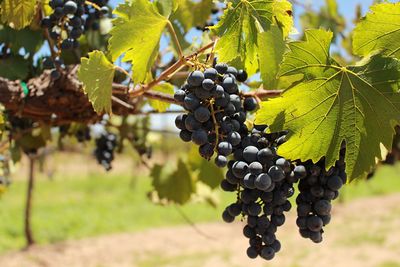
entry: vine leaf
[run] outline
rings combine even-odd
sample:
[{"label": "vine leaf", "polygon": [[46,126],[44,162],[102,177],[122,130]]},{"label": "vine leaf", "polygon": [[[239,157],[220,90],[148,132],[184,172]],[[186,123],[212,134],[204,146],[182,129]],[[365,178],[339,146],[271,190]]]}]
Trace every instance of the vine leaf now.
[{"label": "vine leaf", "polygon": [[10,57],[6,58],[0,59],[0,76],[11,80],[23,79],[27,78],[27,77],[29,73],[29,61],[27,60],[23,57],[19,55],[16,55],[11,58]]},{"label": "vine leaf", "polygon": [[161,14],[166,17],[168,17],[174,12],[175,12],[178,7],[178,3],[174,0],[156,0],[155,2],[160,14]]},{"label": "vine leaf", "polygon": [[289,130],[288,141],[278,148],[280,155],[294,160],[299,159],[303,161],[310,159],[315,162],[325,156],[327,168],[331,167],[339,157],[339,152],[342,143],[346,142],[346,169],[350,180],[364,176],[375,164],[375,158],[381,158],[380,143],[389,149],[392,144],[394,125],[400,123],[400,96],[398,92],[400,85],[400,62],[393,58],[386,58],[381,55],[375,55],[360,62],[355,66],[341,67],[328,55],[333,33],[322,30],[310,30],[305,33],[306,41],[297,41],[289,44],[290,51],[284,57],[280,72],[280,76],[303,75],[302,81],[294,84],[279,97],[262,103],[261,108],[256,115],[255,124],[269,124],[271,131]]},{"label": "vine leaf", "polygon": [[279,70],[279,67],[283,57],[286,47],[282,31],[278,27],[273,25],[270,31],[264,32],[260,34],[258,42],[259,48],[259,63],[260,73],[264,88],[277,88],[278,80],[276,76]]},{"label": "vine leaf", "polygon": [[112,84],[114,76],[115,69],[113,64],[108,61],[103,52],[97,50],[89,53],[89,58],[81,58],[81,65],[78,73],[78,77],[83,84],[84,91],[88,96],[89,100],[92,104],[94,109],[97,113],[101,113],[104,111],[108,113],[112,113],[111,106],[112,88]]},{"label": "vine leaf", "polygon": [[137,84],[145,81],[158,53],[160,39],[163,31],[168,22],[167,18],[163,16],[159,13],[155,3],[145,0],[134,0],[129,3],[128,1],[120,5],[114,10],[114,14],[118,16],[113,22],[114,26],[110,32],[109,49],[113,62],[124,53],[123,60],[125,62],[129,61],[133,63],[133,71],[132,78]]},{"label": "vine leaf", "polygon": [[185,31],[189,31],[192,27],[197,26],[203,25],[205,21],[209,18],[213,4],[213,0],[204,0],[196,2],[192,0],[176,0],[178,7],[175,13],[171,17],[171,21],[175,21],[178,20],[178,24],[182,26]]},{"label": "vine leaf", "polygon": [[[215,49],[221,62],[239,62],[242,64],[237,67],[244,67],[249,74],[254,74],[257,70],[259,65],[258,58],[261,58],[261,48],[265,50],[265,45],[259,43],[262,38],[264,33],[270,31],[271,25],[279,26],[283,32],[284,37],[288,34],[291,28],[292,24],[291,10],[291,5],[288,1],[260,0],[247,0],[249,1],[234,0],[229,3],[219,23],[211,28],[213,32],[217,34],[220,38],[216,45]],[[275,49],[272,45],[267,51]],[[264,55],[268,52],[263,51]]]},{"label": "vine leaf", "polygon": [[195,193],[196,189],[193,178],[189,169],[188,165],[181,159],[179,159],[177,169],[170,174],[166,174],[163,170],[162,166],[156,164],[153,168],[151,172],[152,179],[152,184],[154,188],[157,193],[159,199],[163,200],[167,200],[179,204],[183,204],[189,201],[193,193]]},{"label": "vine leaf", "polygon": [[0,28],[0,43],[5,43],[9,44],[12,51],[17,55],[19,51],[23,47],[28,53],[34,53],[41,47],[43,43],[42,32],[40,31],[35,31],[29,28],[25,28],[21,30],[16,30],[9,27]]},{"label": "vine leaf", "polygon": [[[174,88],[172,84],[168,83],[162,83],[158,84],[152,88],[152,91],[155,91],[165,93],[171,95],[175,94],[174,93]],[[156,110],[160,112],[164,112],[169,108],[170,104],[163,101],[155,100],[149,100],[149,104]]]},{"label": "vine leaf", "polygon": [[223,169],[219,168],[212,162],[206,160],[199,155],[198,150],[195,146],[193,146],[188,155],[188,160],[191,168],[193,172],[198,171],[198,175],[197,177],[199,181],[200,181],[212,189],[218,188],[218,187],[225,176],[224,175]]},{"label": "vine leaf", "polygon": [[3,0],[1,4],[1,19],[3,23],[7,23],[11,27],[15,29],[21,29],[29,25],[32,21],[34,17],[35,13],[36,5],[36,1],[28,0]]},{"label": "vine leaf", "polygon": [[376,50],[381,50],[384,55],[396,57],[396,58],[400,59],[400,3],[384,3],[371,6],[371,12],[358,23],[354,31],[353,42],[353,50],[355,54],[364,56]]}]

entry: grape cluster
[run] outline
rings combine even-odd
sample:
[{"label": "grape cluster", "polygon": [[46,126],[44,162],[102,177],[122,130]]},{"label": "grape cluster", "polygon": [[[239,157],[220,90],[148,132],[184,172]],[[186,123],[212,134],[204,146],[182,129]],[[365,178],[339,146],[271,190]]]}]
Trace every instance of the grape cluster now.
[{"label": "grape cluster", "polygon": [[[85,31],[90,28],[95,29],[99,29],[99,24],[97,20],[103,15],[108,14],[108,8],[106,5],[108,1],[103,0],[91,1],[89,6],[85,0],[52,0],[48,3],[53,10],[51,15],[43,18],[41,24],[43,28],[48,29],[50,38],[55,41],[59,52],[62,50],[67,50],[74,49],[79,47],[79,42],[78,40]],[[50,69],[63,67],[63,62],[59,55],[55,59],[45,58],[43,62],[43,68]],[[57,71],[52,71],[52,78],[56,79],[60,77],[60,73]]]},{"label": "grape cluster", "polygon": [[75,132],[75,136],[78,142],[81,143],[86,142],[84,141],[89,141],[91,140],[90,129],[89,127],[84,127],[80,128]]},{"label": "grape cluster", "polygon": [[299,161],[293,162],[278,155],[277,150],[279,146],[286,142],[287,131],[272,133],[267,133],[267,125],[257,125],[250,131],[245,124],[247,112],[257,109],[257,102],[253,97],[243,98],[236,81],[242,82],[246,80],[247,76],[246,72],[236,69],[220,62],[212,68],[202,71],[194,71],[189,75],[185,84],[174,95],[175,100],[187,110],[189,114],[182,114],[176,117],[175,124],[180,130],[180,138],[187,143],[191,141],[200,146],[199,151],[200,155],[209,160],[216,150],[215,163],[218,167],[228,167],[225,178],[221,183],[221,188],[228,192],[236,192],[237,197],[235,202],[229,205],[223,212],[222,217],[225,222],[233,222],[238,215],[247,222],[243,230],[243,235],[249,239],[247,254],[250,258],[260,257],[270,261],[281,248],[281,244],[276,235],[277,229],[285,223],[286,218],[284,213],[289,211],[293,205],[289,200],[295,193],[294,185],[298,183],[300,193],[296,200],[298,215],[297,222],[302,236],[310,239],[315,242],[322,242],[322,227],[330,222],[331,201],[338,197],[338,191],[346,182],[345,164],[344,160],[345,148],[340,151],[340,158],[332,168],[326,172],[324,158],[314,164],[310,161],[303,163]]},{"label": "grape cluster", "polygon": [[108,171],[112,169],[111,162],[113,161],[114,157],[114,151],[117,145],[117,138],[114,134],[106,132],[107,133],[103,133],[100,137],[95,140],[96,148],[94,152],[96,158],[99,164],[100,164]]},{"label": "grape cluster", "polygon": [[244,82],[247,78],[247,74],[244,70],[239,70],[226,64],[221,63],[215,64],[213,68],[209,68],[202,71],[197,70],[190,73],[185,84],[180,89],[175,92],[174,98],[178,102],[188,111],[188,114],[181,114],[176,117],[175,124],[180,130],[180,138],[187,143],[191,141],[199,146],[199,152],[202,157],[209,159],[214,155],[215,149],[218,155],[215,159],[216,165],[220,167],[226,166],[228,161],[227,157],[233,153],[235,147],[241,144],[242,137],[247,136],[248,130],[245,124],[247,112],[255,110],[257,106],[256,100],[252,97],[242,98],[239,90],[237,82]]},{"label": "grape cluster", "polygon": [[323,227],[329,223],[331,219],[331,210],[332,208],[331,201],[337,198],[339,194],[339,189],[347,182],[347,176],[345,170],[345,160],[344,162],[345,149],[340,150],[340,157],[336,164],[327,171],[325,169],[325,162],[323,158],[318,162],[314,164],[310,161],[305,162],[304,165],[307,171],[307,176],[299,181],[298,188],[300,192],[296,199],[298,216],[296,223],[299,228],[301,236],[309,239],[316,243],[322,242]]},{"label": "grape cluster", "polygon": [[222,190],[238,193],[237,201],[226,208],[222,215],[224,222],[233,222],[236,217],[241,215],[247,217],[247,223],[243,230],[244,236],[248,238],[250,245],[247,250],[247,255],[251,258],[255,258],[259,256],[267,260],[274,258],[275,254],[280,251],[281,245],[276,236],[277,228],[285,223],[285,217],[284,213],[290,210],[292,206],[288,199],[294,194],[294,189],[293,184],[306,175],[306,169],[303,165],[294,166],[286,159],[277,155],[276,152],[278,146],[285,142],[286,132],[275,133],[271,134],[264,133],[266,126],[256,126],[249,135],[242,139],[240,146],[236,147],[234,154],[234,160],[229,161],[228,168],[225,179],[221,183]]}]

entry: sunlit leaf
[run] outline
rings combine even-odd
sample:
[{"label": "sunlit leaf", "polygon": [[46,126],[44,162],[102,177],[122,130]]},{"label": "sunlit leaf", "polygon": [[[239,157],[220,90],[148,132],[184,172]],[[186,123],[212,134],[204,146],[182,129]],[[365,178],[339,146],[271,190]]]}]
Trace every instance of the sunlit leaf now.
[{"label": "sunlit leaf", "polygon": [[237,67],[244,67],[249,74],[253,74],[257,71],[259,64],[258,59],[263,60],[263,65],[265,61],[264,55],[268,53],[278,54],[279,49],[274,51],[275,47],[271,46],[266,47],[265,36],[265,32],[271,31],[271,25],[275,25],[283,29],[283,33],[286,34],[290,31],[292,22],[291,11],[291,4],[287,1],[259,0],[254,0],[244,1],[237,0],[230,1],[219,23],[213,27],[211,27],[212,31],[220,37],[216,45],[215,49],[221,62],[235,62]]},{"label": "sunlit leaf", "polygon": [[108,61],[103,52],[99,51],[94,51],[89,54],[89,58],[82,58],[78,76],[80,80],[83,84],[83,88],[93,106],[94,110],[98,113],[106,112],[111,113],[112,84],[115,70],[113,64]]},{"label": "sunlit leaf", "polygon": [[269,124],[271,131],[289,130],[288,141],[280,146],[278,153],[286,158],[306,160],[311,159],[315,162],[325,156],[327,169],[339,158],[339,152],[342,143],[346,142],[346,170],[350,179],[355,179],[363,176],[371,170],[375,164],[375,158],[381,158],[380,143],[387,148],[391,148],[395,124],[400,122],[400,96],[398,92],[400,85],[400,62],[393,58],[387,58],[377,55],[366,59],[355,66],[342,67],[328,55],[333,33],[322,30],[308,30],[306,34],[306,41],[289,43],[290,51],[285,55],[280,72],[281,76],[303,75],[302,82],[297,83],[283,93],[281,97],[264,102],[256,116],[256,124]]},{"label": "sunlit leaf", "polygon": [[378,50],[382,50],[384,55],[392,56],[400,59],[400,3],[384,3],[380,4],[374,5],[370,7],[370,13],[358,23],[354,31],[353,40],[353,50],[355,54],[363,56],[367,55],[372,52]]},{"label": "sunlit leaf", "polygon": [[35,13],[36,5],[36,1],[32,0],[3,0],[1,4],[1,10],[0,10],[2,22],[7,24],[11,27],[17,29],[21,29],[29,25],[32,21],[34,17]]},{"label": "sunlit leaf", "polygon": [[130,3],[127,1],[117,7],[113,13],[118,17],[112,21],[114,26],[110,32],[109,49],[113,62],[124,53],[123,61],[133,62],[132,70],[133,70],[132,78],[137,84],[145,81],[158,53],[160,39],[163,31],[168,22],[167,18],[161,15],[154,3],[146,0],[132,0]]}]

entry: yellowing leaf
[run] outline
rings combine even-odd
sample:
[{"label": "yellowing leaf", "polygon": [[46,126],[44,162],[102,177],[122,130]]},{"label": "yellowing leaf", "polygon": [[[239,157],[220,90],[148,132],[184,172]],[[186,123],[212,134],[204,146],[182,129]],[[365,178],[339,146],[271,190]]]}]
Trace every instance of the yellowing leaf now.
[{"label": "yellowing leaf", "polygon": [[355,54],[364,56],[376,50],[383,50],[384,55],[393,56],[400,59],[400,3],[383,3],[374,5],[371,8],[371,12],[364,18],[358,24],[354,31],[353,40],[353,50]]},{"label": "yellowing leaf", "polygon": [[277,22],[276,24],[282,29],[283,35],[285,37],[287,37],[291,31],[293,26],[292,8],[292,4],[290,2],[283,0],[277,0],[274,2],[273,9],[274,15]]},{"label": "yellowing leaf", "polygon": [[93,106],[94,110],[98,113],[102,113],[104,111],[108,113],[112,112],[111,108],[112,86],[113,79],[115,70],[113,64],[108,61],[103,52],[97,50],[89,53],[89,58],[81,58],[81,65],[78,73],[78,77],[83,84],[83,88]]},{"label": "yellowing leaf", "polygon": [[377,55],[367,59],[355,66],[342,67],[329,56],[330,43],[332,39],[332,33],[321,30],[308,30],[306,34],[306,41],[289,43],[290,51],[284,57],[280,72],[282,76],[303,75],[303,79],[284,92],[282,96],[262,103],[261,108],[256,115],[256,124],[269,124],[271,131],[289,130],[288,141],[279,147],[278,154],[293,160],[298,159],[305,161],[310,159],[315,162],[325,156],[327,168],[333,165],[339,157],[339,151],[344,141],[346,145],[346,170],[350,179],[355,179],[365,175],[375,166],[375,158],[381,158],[381,143],[387,148],[391,148],[394,132],[393,125],[400,123],[400,94],[398,93],[400,85],[400,62],[393,58],[387,58]]},{"label": "yellowing leaf", "polygon": [[11,27],[17,29],[21,29],[29,25],[32,21],[34,17],[35,13],[36,4],[37,4],[35,0],[3,0],[1,4],[1,19],[3,23],[7,23]]},{"label": "yellowing leaf", "polygon": [[120,56],[125,53],[123,57],[123,61],[129,61],[133,63],[133,71],[132,78],[137,84],[145,81],[148,73],[158,53],[159,43],[163,30],[169,21],[163,16],[159,14],[155,4],[147,0],[131,0],[119,5],[113,12],[118,17],[112,21],[114,26],[110,32],[109,49],[113,62]]},{"label": "yellowing leaf", "polygon": [[[171,95],[173,95],[174,91],[174,88],[172,84],[168,83],[162,83],[153,87],[152,90],[155,91]],[[171,104],[163,101],[155,100],[149,100],[149,104],[156,110],[160,112],[165,112],[168,108],[170,105]]]}]

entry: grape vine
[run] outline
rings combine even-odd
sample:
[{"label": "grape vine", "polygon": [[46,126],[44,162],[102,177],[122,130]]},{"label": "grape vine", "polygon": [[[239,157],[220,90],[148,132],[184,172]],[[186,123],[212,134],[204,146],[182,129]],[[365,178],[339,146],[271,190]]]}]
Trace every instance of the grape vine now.
[{"label": "grape vine", "polygon": [[[332,204],[345,184],[371,176],[381,164],[394,164],[399,158],[400,92],[399,32],[400,4],[387,2],[372,5],[364,18],[359,11],[353,32],[345,31],[345,18],[340,13],[335,1],[327,0],[326,6],[317,11],[296,1],[282,0],[213,1],[209,0],[140,0],[122,1],[114,7],[106,0],[64,0],[34,1],[4,0],[0,3],[0,102],[2,106],[0,120],[1,131],[0,148],[0,192],[4,191],[9,182],[9,161],[18,162],[23,154],[28,155],[31,166],[49,145],[62,152],[72,138],[81,146],[93,146],[92,156],[106,171],[111,170],[119,153],[123,153],[128,145],[136,153],[137,161],[149,168],[153,187],[150,199],[163,203],[184,204],[199,195],[197,183],[201,183],[213,192],[219,184],[223,191],[231,192],[235,199],[222,213],[223,220],[230,223],[237,219],[245,222],[243,233],[249,240],[248,257],[270,260],[282,249],[277,234],[294,202],[297,210],[296,222],[301,236],[319,244],[323,239],[324,227],[331,222]],[[198,153],[186,157],[174,155],[178,162],[175,170],[149,160],[153,153],[152,133],[170,132],[186,143],[193,143]],[[292,2],[304,9],[301,22],[305,29],[299,29],[303,37],[294,37]],[[168,128],[159,130],[151,115],[177,113],[175,124],[167,120]],[[331,54],[331,43],[341,48]],[[31,190],[34,182],[32,172],[29,178]],[[299,193],[291,203],[297,187]],[[28,244],[34,243],[31,235]]]}]

